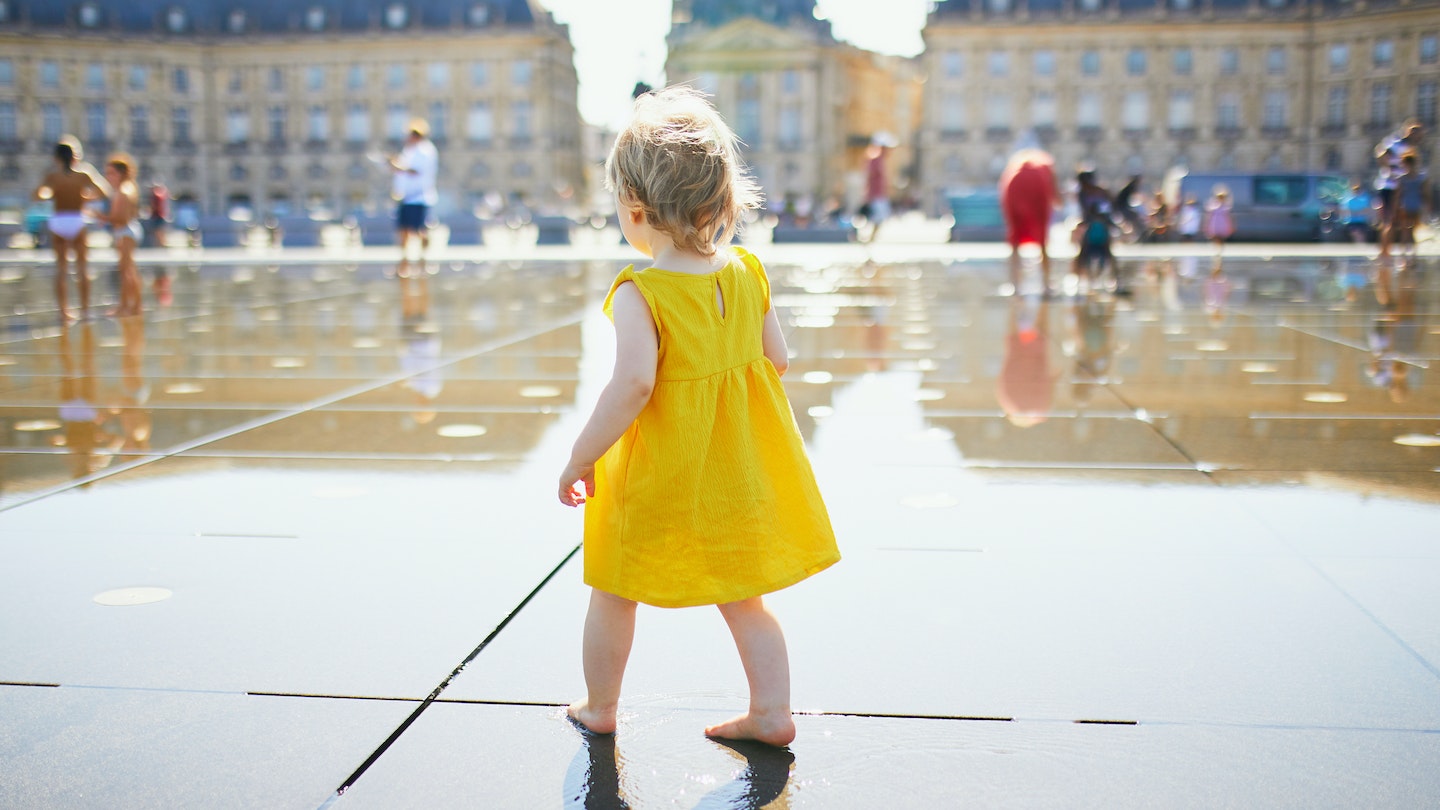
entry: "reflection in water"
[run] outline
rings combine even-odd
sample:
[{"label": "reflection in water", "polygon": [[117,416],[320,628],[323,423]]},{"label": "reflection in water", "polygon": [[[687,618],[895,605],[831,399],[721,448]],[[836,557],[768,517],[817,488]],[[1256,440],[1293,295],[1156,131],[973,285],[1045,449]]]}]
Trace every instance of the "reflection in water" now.
[{"label": "reflection in water", "polygon": [[122,450],[129,452],[141,452],[149,449],[152,431],[152,412],[144,406],[148,403],[150,391],[149,384],[144,375],[143,358],[145,343],[145,322],[143,313],[119,318],[123,342],[121,385],[109,412],[118,416],[123,443]]},{"label": "reflection in water", "polygon": [[1204,286],[1204,302],[1206,312],[1210,315],[1211,321],[1218,324],[1224,319],[1226,305],[1230,291],[1230,282],[1225,274],[1222,257],[1218,255],[1213,258],[1210,275]]},{"label": "reflection in water", "polygon": [[[782,810],[789,807],[787,791],[796,756],[789,750],[751,741],[710,738],[711,742],[722,748],[736,763],[745,766],[734,779],[705,795],[696,806],[696,810]],[[576,784],[566,782],[566,805],[591,810],[630,810],[632,799],[626,797],[629,786],[623,774],[624,759],[618,754],[615,734],[596,735],[576,725],[583,742],[582,752],[577,752],[577,763],[582,754],[585,758],[585,770]],[[572,765],[571,778],[576,775]]]},{"label": "reflection in water", "polygon": [[1078,408],[1089,403],[1093,396],[1095,386],[1108,384],[1112,382],[1110,373],[1114,350],[1112,338],[1112,323],[1114,311],[1114,301],[1111,297],[1091,294],[1076,300],[1073,307],[1075,336],[1074,343],[1074,368],[1072,396]]},{"label": "reflection in water", "polygon": [[1053,398],[1054,377],[1048,364],[1048,303],[1042,299],[1016,297],[1011,300],[1009,328],[1006,340],[1004,360],[997,382],[997,399],[1011,423],[1019,427],[1029,427],[1043,422],[1049,414]]},{"label": "reflection in water", "polygon": [[410,416],[416,424],[424,425],[434,421],[437,415],[434,405],[443,390],[443,375],[437,367],[442,347],[439,327],[430,319],[430,279],[422,272],[416,276],[410,275],[403,261],[397,273],[399,278],[402,309],[402,332],[404,345],[400,368],[409,375],[402,384],[414,394],[416,408]]},{"label": "reflection in water", "polygon": [[61,328],[59,345],[63,370],[59,414],[64,426],[64,434],[55,438],[55,443],[66,447],[70,457],[73,477],[80,478],[105,468],[113,459],[113,454],[122,445],[123,437],[108,433],[103,427],[103,415],[98,406],[95,379],[95,338],[92,325],[88,320],[75,327],[80,332],[79,350],[77,355],[69,328]]},{"label": "reflection in water", "polygon": [[775,747],[753,741],[713,739],[711,741],[722,747],[736,759],[745,764],[745,769],[731,782],[706,795],[696,806],[696,810],[759,810],[763,808],[782,810],[789,807],[787,788],[795,760],[794,754],[788,749]]},{"label": "reflection in water", "polygon": [[[63,372],[60,384],[59,416],[63,424],[63,434],[52,439],[55,445],[65,447],[70,458],[72,476],[78,479],[109,467],[119,454],[144,452],[151,447],[152,414],[145,406],[149,398],[149,387],[143,369],[145,326],[144,316],[139,314],[118,318],[122,339],[119,386],[102,399],[96,388],[96,340],[92,323],[85,322],[60,332],[59,345]],[[78,350],[72,333],[78,331]]]},{"label": "reflection in water", "polygon": [[630,810],[630,805],[621,794],[620,758],[617,751],[615,734],[598,735],[590,732],[566,717],[580,732],[583,744],[583,752],[587,757],[586,769],[578,786],[567,786],[566,805],[571,806],[580,806],[588,810]]},{"label": "reflection in water", "polygon": [[1422,271],[1418,263],[1411,263],[1392,274],[1389,261],[1376,262],[1375,297],[1378,308],[1373,314],[1366,338],[1370,353],[1365,372],[1371,383],[1386,390],[1392,402],[1400,403],[1408,400],[1411,364],[1424,363],[1418,357],[1423,331],[1423,320],[1420,316],[1417,292],[1421,284]]}]

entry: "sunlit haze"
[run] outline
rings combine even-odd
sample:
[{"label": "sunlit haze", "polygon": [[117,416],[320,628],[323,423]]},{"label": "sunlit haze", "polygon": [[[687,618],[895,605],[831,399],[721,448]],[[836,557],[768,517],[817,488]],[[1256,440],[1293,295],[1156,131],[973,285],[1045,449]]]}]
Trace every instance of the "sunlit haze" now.
[{"label": "sunlit haze", "polygon": [[[592,0],[541,0],[559,21],[568,24],[575,51],[575,64],[579,77],[579,106],[582,115],[589,123],[615,127],[623,123],[630,108],[630,94],[637,80],[653,84],[662,83],[671,9],[671,0],[627,0],[622,4],[597,3]],[[920,33],[930,1],[926,0],[893,0],[885,5],[885,13],[877,13],[874,0],[818,0],[816,16],[830,20],[835,37],[875,52],[911,56],[919,53],[922,47]]]}]

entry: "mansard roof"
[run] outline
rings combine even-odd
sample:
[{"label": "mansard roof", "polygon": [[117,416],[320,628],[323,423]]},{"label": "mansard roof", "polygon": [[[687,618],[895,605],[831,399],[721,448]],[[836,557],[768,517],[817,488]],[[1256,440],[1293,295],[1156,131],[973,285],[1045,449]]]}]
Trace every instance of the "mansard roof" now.
[{"label": "mansard roof", "polygon": [[218,35],[323,32],[357,32],[369,30],[430,29],[461,27],[528,26],[549,15],[527,0],[0,0],[0,30],[127,32],[178,35]]}]

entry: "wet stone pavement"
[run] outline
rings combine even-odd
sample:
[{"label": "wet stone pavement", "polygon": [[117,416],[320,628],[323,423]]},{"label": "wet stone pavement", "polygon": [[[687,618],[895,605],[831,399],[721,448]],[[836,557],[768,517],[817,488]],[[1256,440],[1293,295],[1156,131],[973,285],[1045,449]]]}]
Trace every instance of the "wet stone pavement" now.
[{"label": "wet stone pavement", "polygon": [[[1231,258],[1212,276],[1208,257],[1132,259],[1134,294],[1003,295],[1004,264],[983,258],[870,262],[842,249],[821,260],[771,261],[775,298],[795,357],[785,381],[846,557],[837,567],[770,598],[790,641],[799,738],[788,751],[713,743],[700,730],[744,707],[745,677],[716,611],[641,609],[617,736],[585,739],[559,708],[582,693],[580,514],[555,503],[555,478],[611,367],[612,335],[599,307],[616,261],[438,262],[411,279],[376,261],[168,264],[174,300],[139,317],[58,326],[46,267],[0,264],[0,808],[481,808],[1418,807],[1440,804],[1440,292],[1440,266],[1427,259],[1398,274],[1358,258]],[[114,293],[102,273],[97,310]]]}]

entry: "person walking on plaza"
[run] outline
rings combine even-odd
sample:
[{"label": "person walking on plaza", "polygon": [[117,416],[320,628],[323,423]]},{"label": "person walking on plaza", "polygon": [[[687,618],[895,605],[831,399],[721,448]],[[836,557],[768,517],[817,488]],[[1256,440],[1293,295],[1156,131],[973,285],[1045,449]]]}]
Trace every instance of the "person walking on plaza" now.
[{"label": "person walking on plaza", "polygon": [[153,246],[162,247],[166,246],[166,236],[170,215],[170,200],[168,188],[161,182],[157,181],[151,184],[149,195],[149,215],[147,223],[147,233]]},{"label": "person walking on plaza", "polygon": [[390,159],[389,164],[393,171],[393,195],[398,202],[396,218],[398,242],[403,256],[410,257],[410,240],[418,238],[422,260],[429,245],[428,220],[430,211],[437,203],[438,152],[428,136],[429,124],[422,119],[414,119],[410,124],[405,146],[400,154]]},{"label": "person walking on plaza", "polygon": [[144,237],[139,221],[139,191],[134,179],[136,175],[133,159],[121,152],[109,157],[105,166],[105,178],[114,191],[109,205],[108,222],[117,256],[117,269],[119,277],[120,301],[111,314],[122,316],[132,316],[140,313],[142,308],[142,286],[133,253]]},{"label": "person walking on plaza", "polygon": [[1396,207],[1394,244],[1402,246],[1409,245],[1411,258],[1415,258],[1416,250],[1415,229],[1425,217],[1430,196],[1428,178],[1419,165],[1419,157],[1415,152],[1409,152],[1402,157],[1402,172],[1396,179],[1394,203]]},{"label": "person walking on plaza", "polygon": [[1416,153],[1421,165],[1426,165],[1423,149],[1423,128],[1416,120],[1405,123],[1400,132],[1389,135],[1376,146],[1375,153],[1377,168],[1375,187],[1379,205],[1378,230],[1379,254],[1381,258],[1388,257],[1395,240],[1398,209],[1396,202],[1396,189],[1399,177],[1405,172],[1401,161],[1406,153]]},{"label": "person walking on plaza", "polygon": [[1203,222],[1203,230],[1206,237],[1214,245],[1217,262],[1223,251],[1224,243],[1234,234],[1235,228],[1231,203],[1228,190],[1223,185],[1214,187],[1211,199],[1206,203]]},{"label": "person walking on plaza", "polygon": [[1341,203],[1344,230],[1347,240],[1361,244],[1369,239],[1372,226],[1372,198],[1360,183],[1353,183]]},{"label": "person walking on plaza", "polygon": [[1176,228],[1181,240],[1187,242],[1195,241],[1199,236],[1203,217],[1201,209],[1194,196],[1186,196],[1180,207],[1177,217]]},{"label": "person walking on plaza", "polygon": [[[47,224],[56,260],[55,289],[59,312],[62,319],[68,321],[88,316],[90,281],[88,276],[86,235],[87,223],[83,208],[89,202],[107,199],[112,192],[105,180],[98,175],[93,167],[84,161],[79,141],[70,136],[63,136],[53,149],[55,166],[33,191],[34,200],[51,200],[53,209]],[[67,288],[70,259],[73,253],[80,307],[78,317],[69,307]]]},{"label": "person walking on plaza", "polygon": [[1093,283],[1104,269],[1109,269],[1115,279],[1117,292],[1122,288],[1112,249],[1113,229],[1115,225],[1112,199],[1108,191],[1099,185],[1094,171],[1086,169],[1078,173],[1077,203],[1080,214],[1080,222],[1077,229],[1078,250],[1075,262],[1075,272],[1078,277]]},{"label": "person walking on plaza", "polygon": [[1169,240],[1169,234],[1171,215],[1169,204],[1162,191],[1157,191],[1152,198],[1151,205],[1146,216],[1146,225],[1150,242],[1164,242]]},{"label": "person walking on plaza", "polygon": [[1115,195],[1115,208],[1125,228],[1133,241],[1143,241],[1145,237],[1145,222],[1138,208],[1141,202],[1139,198],[1142,176],[1137,174],[1131,176],[1129,180]]},{"label": "person walking on plaza", "polygon": [[1058,203],[1059,195],[1054,172],[1054,159],[1049,153],[1038,149],[1022,149],[1012,156],[999,181],[1000,202],[1007,229],[1007,240],[1011,248],[1009,267],[1011,284],[1017,294],[1020,290],[1022,265],[1019,250],[1023,244],[1037,244],[1040,252],[1043,288],[1048,295],[1051,289],[1051,271],[1047,245],[1051,217]]},{"label": "person walking on plaza", "polygon": [[894,146],[894,142],[887,133],[881,133],[874,138],[870,146],[866,148],[866,164],[865,197],[861,212],[869,224],[870,230],[864,241],[872,243],[876,240],[880,228],[891,213],[891,205],[889,183],[886,164],[886,154],[888,149]]},{"label": "person walking on plaza", "polygon": [[616,328],[615,367],[559,478],[559,501],[571,507],[584,503],[584,581],[593,588],[584,632],[583,662],[588,697],[569,706],[568,716],[594,734],[613,733],[621,684],[633,639],[637,602],[662,607],[717,605],[733,636],[750,687],[749,711],[704,731],[710,736],[787,746],[796,734],[790,707],[789,661],[782,629],[762,598],[831,566],[840,558],[829,519],[780,378],[789,360],[765,269],[754,255],[728,244],[743,213],[760,206],[760,191],[739,162],[737,137],[701,93],[682,85],[639,97],[632,122],[619,134],[604,168],[626,241],[653,261],[646,269],[625,268],[614,281],[603,306]]}]

